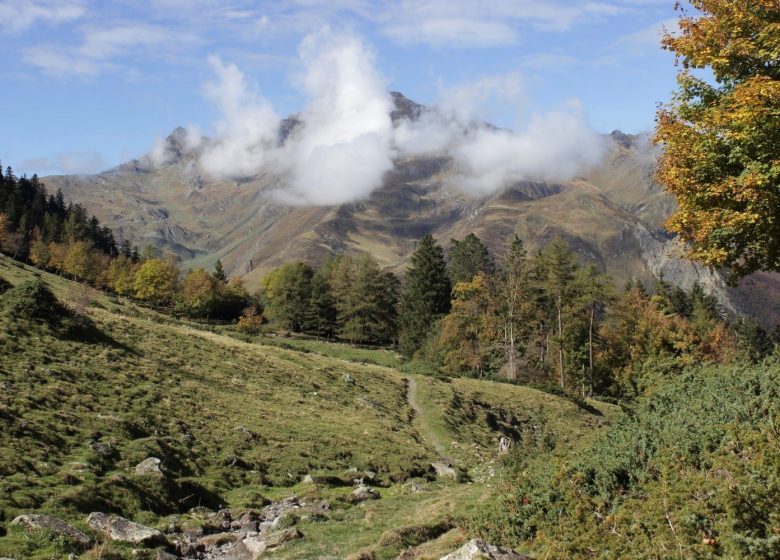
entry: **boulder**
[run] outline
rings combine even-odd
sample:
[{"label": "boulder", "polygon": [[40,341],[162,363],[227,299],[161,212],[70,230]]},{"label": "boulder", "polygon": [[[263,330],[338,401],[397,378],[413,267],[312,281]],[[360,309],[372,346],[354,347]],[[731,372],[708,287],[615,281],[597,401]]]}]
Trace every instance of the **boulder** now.
[{"label": "boulder", "polygon": [[262,512],[262,518],[266,521],[272,522],[283,515],[290,511],[301,508],[300,500],[297,497],[293,496],[280,501],[265,507]]},{"label": "boulder", "polygon": [[163,545],[168,544],[164,535],[159,531],[155,529],[141,525],[116,515],[112,515],[99,512],[92,512],[87,519],[88,525],[94,530],[105,533],[111,540],[118,541],[147,546],[153,546],[159,544]]},{"label": "boulder", "polygon": [[443,557],[439,560],[531,560],[529,556],[523,555],[505,547],[495,546],[478,539],[473,539],[457,550]]},{"label": "boulder", "polygon": [[149,457],[134,467],[135,474],[142,475],[147,475],[149,474],[158,476],[162,476],[163,474],[160,468],[161,460],[155,457]]},{"label": "boulder", "polygon": [[448,462],[444,461],[437,461],[431,464],[438,478],[456,478],[457,474],[455,470]]},{"label": "boulder", "polygon": [[356,488],[353,491],[347,498],[349,502],[353,503],[357,503],[362,502],[368,500],[373,500],[380,499],[380,494],[375,490],[365,484],[361,484]]},{"label": "boulder", "polygon": [[213,548],[221,546],[225,544],[235,542],[240,536],[236,533],[224,532],[204,536],[198,539],[198,544],[202,546],[205,551],[209,551]]},{"label": "boulder", "polygon": [[[292,527],[270,533],[262,537],[256,537],[257,540],[262,540],[265,544],[267,548],[276,548],[287,542],[301,538],[303,536],[297,528]],[[244,540],[245,544],[251,538],[248,538]]]},{"label": "boulder", "polygon": [[513,440],[503,435],[499,440],[499,454],[504,454],[508,452],[511,448],[513,444]]},{"label": "boulder", "polygon": [[156,550],[155,560],[181,560],[180,557],[170,553],[160,550]]},{"label": "boulder", "polygon": [[87,547],[91,542],[91,538],[86,535],[74,527],[59,519],[48,515],[38,514],[29,514],[19,516],[12,520],[11,525],[20,525],[32,529],[40,529],[47,530],[60,535],[63,535],[76,544]]}]

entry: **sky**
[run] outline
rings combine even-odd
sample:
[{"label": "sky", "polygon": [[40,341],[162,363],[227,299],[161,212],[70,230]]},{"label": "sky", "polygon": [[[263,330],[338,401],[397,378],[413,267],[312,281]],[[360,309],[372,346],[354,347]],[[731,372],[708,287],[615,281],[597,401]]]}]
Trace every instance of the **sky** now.
[{"label": "sky", "polygon": [[[222,164],[241,165],[254,153],[246,147],[268,132],[267,122],[301,111],[320,121],[320,135],[335,134],[323,104],[350,102],[350,91],[395,90],[422,104],[444,107],[453,114],[488,121],[505,128],[525,131],[525,144],[543,141],[545,127],[559,122],[556,115],[576,113],[578,125],[602,134],[617,129],[633,134],[652,129],[657,103],[667,100],[675,87],[674,57],[658,47],[662,29],[675,29],[674,0],[411,0],[395,2],[368,0],[299,0],[284,2],[181,0],[0,0],[0,160],[20,174],[94,173],[155,150],[155,144],[178,126],[226,139],[211,160],[216,174]],[[316,171],[318,144],[283,157]],[[473,150],[463,155],[476,174],[487,159]],[[370,108],[352,117],[359,129],[373,114]],[[328,96],[327,88],[338,88],[340,96]],[[527,164],[516,172],[529,173]],[[559,129],[566,134],[568,120]]]}]

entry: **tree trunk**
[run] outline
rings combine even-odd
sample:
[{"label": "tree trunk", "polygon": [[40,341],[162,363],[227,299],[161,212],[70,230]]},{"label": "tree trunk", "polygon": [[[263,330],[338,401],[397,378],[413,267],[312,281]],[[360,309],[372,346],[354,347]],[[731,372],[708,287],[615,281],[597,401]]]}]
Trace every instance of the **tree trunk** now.
[{"label": "tree trunk", "polygon": [[593,333],[595,317],[595,305],[592,305],[591,308],[589,330],[589,382],[588,397],[592,397],[593,392],[594,378],[593,343]]},{"label": "tree trunk", "polygon": [[564,360],[562,329],[562,302],[560,294],[557,303],[557,312],[558,334],[558,352],[559,366],[560,384],[561,388],[565,390]]}]

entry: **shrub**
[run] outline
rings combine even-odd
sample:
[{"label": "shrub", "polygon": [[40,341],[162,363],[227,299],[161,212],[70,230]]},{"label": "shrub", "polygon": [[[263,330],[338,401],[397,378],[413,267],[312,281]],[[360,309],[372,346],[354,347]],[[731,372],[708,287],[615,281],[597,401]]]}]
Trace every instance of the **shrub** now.
[{"label": "shrub", "polygon": [[34,279],[20,284],[7,290],[2,296],[2,307],[4,311],[17,318],[42,319],[50,322],[59,320],[69,314],[43,281],[39,279]]}]

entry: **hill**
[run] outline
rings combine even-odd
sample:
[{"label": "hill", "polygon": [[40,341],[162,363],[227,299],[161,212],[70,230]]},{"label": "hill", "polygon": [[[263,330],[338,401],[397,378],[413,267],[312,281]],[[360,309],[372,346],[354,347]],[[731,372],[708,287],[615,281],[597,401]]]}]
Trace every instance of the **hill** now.
[{"label": "hill", "polygon": [[[659,276],[688,290],[696,281],[717,296],[726,310],[748,312],[769,326],[780,320],[780,281],[777,275],[761,274],[750,277],[740,289],[729,289],[720,275],[681,259],[682,250],[662,227],[675,202],[653,181],[654,155],[646,135],[632,136],[617,131],[605,138],[609,150],[602,162],[574,179],[558,183],[518,182],[496,193],[479,198],[471,197],[451,186],[458,169],[452,159],[444,155],[396,159],[381,188],[362,201],[330,207],[288,206],[273,201],[268,194],[287,178],[268,172],[237,180],[214,180],[198,171],[198,149],[188,149],[184,129],[176,129],[161,146],[167,163],[159,166],[149,155],[94,176],[51,176],[43,180],[50,190],[61,188],[69,199],[81,201],[116,233],[142,246],[149,243],[177,253],[186,263],[211,266],[219,257],[230,274],[242,276],[250,288],[257,288],[263,275],[287,260],[300,260],[316,265],[330,252],[368,251],[385,267],[400,272],[419,238],[430,232],[447,246],[451,237],[459,239],[472,232],[484,240],[494,254],[502,257],[508,239],[515,233],[522,237],[533,252],[557,236],[565,237],[583,260],[594,261],[620,283],[635,277],[651,288]],[[393,122],[416,119],[428,109],[394,92]],[[282,142],[301,123],[294,118],[285,120],[279,134]]]},{"label": "hill", "polygon": [[[85,314],[81,320],[55,321],[9,314],[7,295],[0,296],[0,383],[0,555],[15,558],[65,558],[73,546],[46,531],[27,531],[9,522],[18,515],[44,512],[64,519],[94,538],[100,535],[84,522],[92,511],[114,513],[167,532],[171,541],[197,526],[213,532],[218,509],[234,519],[273,507],[288,507],[283,527],[295,527],[297,539],[271,552],[273,558],[343,557],[363,550],[365,557],[392,558],[412,546],[406,558],[439,556],[455,548],[467,535],[460,526],[469,513],[496,500],[495,476],[500,468],[498,439],[507,436],[524,455],[544,460],[573,453],[615,415],[614,407],[597,403],[586,406],[530,388],[470,379],[435,379],[364,361],[394,365],[394,354],[381,350],[350,351],[350,347],[302,341],[283,346],[276,340],[236,338],[172,320],[141,307],[0,257],[0,277],[15,286],[39,279],[63,301]],[[381,498],[356,504],[352,498],[354,479],[364,479]],[[131,558],[131,546],[111,544],[101,550],[104,557]],[[140,467],[149,458],[160,459],[159,471]],[[297,497],[294,510],[282,499]]]}]

